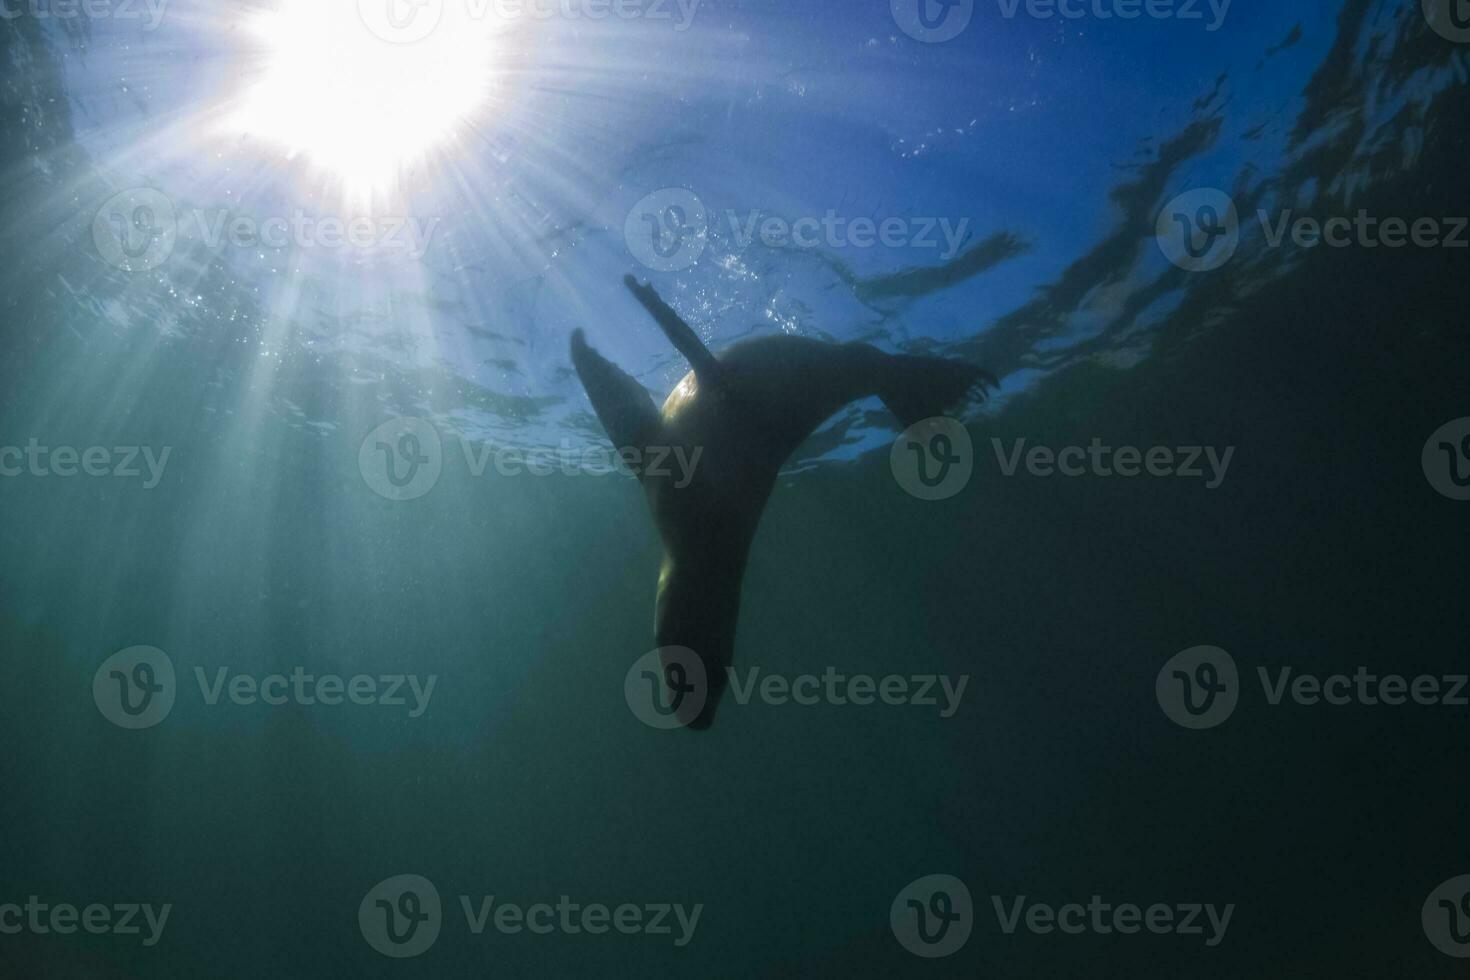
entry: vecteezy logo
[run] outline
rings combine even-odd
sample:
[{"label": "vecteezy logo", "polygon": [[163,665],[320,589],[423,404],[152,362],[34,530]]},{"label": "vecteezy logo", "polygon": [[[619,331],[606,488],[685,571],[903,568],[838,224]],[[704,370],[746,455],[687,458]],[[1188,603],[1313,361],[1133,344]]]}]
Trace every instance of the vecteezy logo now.
[{"label": "vecteezy logo", "polygon": [[973,444],[968,431],[959,421],[950,418],[934,417],[920,422],[909,428],[897,439],[890,453],[890,465],[895,479],[906,492],[922,500],[936,501],[953,497],[966,487],[973,473],[974,459]]},{"label": "vecteezy logo", "polygon": [[1454,958],[1470,958],[1470,875],[1462,875],[1446,881],[1435,889],[1424,903],[1421,914],[1423,928],[1428,939],[1441,952]]},{"label": "vecteezy logo", "polygon": [[1470,0],[1422,0],[1422,5],[1425,16],[1432,29],[1446,39],[1458,43],[1470,43]]},{"label": "vecteezy logo", "polygon": [[358,461],[361,474],[369,487],[381,496],[394,501],[408,501],[424,496],[437,484],[442,471],[443,456],[442,445],[438,432],[428,420],[410,417],[390,420],[372,431],[361,444]]},{"label": "vecteezy logo", "polygon": [[1170,201],[1159,214],[1156,224],[1156,239],[1162,252],[1173,264],[1191,272],[1210,271],[1223,266],[1235,253],[1239,245],[1240,235],[1239,215],[1232,197],[1211,187],[1184,193]]},{"label": "vecteezy logo", "polygon": [[682,188],[665,188],[647,195],[638,202],[626,218],[624,231],[626,242],[630,251],[639,262],[653,270],[663,272],[683,271],[695,264],[707,246],[709,234],[708,214],[701,200],[692,192]]},{"label": "vecteezy logo", "polygon": [[951,875],[936,874],[923,877],[906,886],[893,901],[890,910],[890,924],[896,938],[910,952],[923,958],[938,958],[951,955],[963,947],[969,939],[974,923],[973,903],[967,885]]},{"label": "vecteezy logo", "polygon": [[358,10],[360,18],[370,31],[380,39],[395,44],[411,44],[425,39],[438,28],[444,13],[444,0],[358,0]]},{"label": "vecteezy logo", "polygon": [[98,709],[107,720],[122,728],[135,730],[153,727],[166,719],[174,705],[177,689],[174,669],[170,658],[161,650],[148,646],[135,646],[120,651],[107,658],[94,675],[93,696]]},{"label": "vecteezy logo", "polygon": [[685,727],[699,717],[705,705],[709,692],[706,668],[701,657],[692,650],[682,647],[664,647],[644,655],[635,662],[625,676],[624,695],[629,708],[638,719],[650,727],[661,730],[668,730]]},{"label": "vecteezy logo", "polygon": [[1197,646],[1178,653],[1165,664],[1156,678],[1156,696],[1163,711],[1175,723],[1189,729],[1209,729],[1224,723],[1233,713],[1239,701],[1240,689],[1237,666],[1229,653],[1217,647]]},{"label": "vecteezy logo", "polygon": [[903,32],[916,40],[926,43],[942,43],[953,39],[963,32],[971,22],[974,10],[974,0],[890,0],[891,10],[895,21]]},{"label": "vecteezy logo", "polygon": [[360,929],[367,942],[378,952],[393,958],[410,958],[426,952],[438,939],[442,923],[441,899],[434,885],[424,877],[416,875],[398,875],[384,880],[370,890],[360,904],[358,915]]},{"label": "vecteezy logo", "polygon": [[1423,448],[1421,461],[1426,478],[1436,491],[1452,500],[1470,500],[1470,416],[1452,421],[1443,426],[1430,437]]},{"label": "vecteezy logo", "polygon": [[167,260],[175,247],[177,228],[175,210],[170,199],[158,191],[148,188],[134,188],[115,194],[100,207],[94,218],[93,237],[100,256],[107,263],[128,272],[143,272],[157,267]]}]

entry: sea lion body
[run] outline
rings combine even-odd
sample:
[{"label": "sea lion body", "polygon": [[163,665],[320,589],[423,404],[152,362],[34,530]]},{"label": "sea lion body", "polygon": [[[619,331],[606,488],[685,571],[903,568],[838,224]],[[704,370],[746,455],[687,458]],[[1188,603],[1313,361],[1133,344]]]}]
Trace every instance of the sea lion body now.
[{"label": "sea lion body", "polygon": [[[671,457],[676,449],[695,464],[689,474],[650,464],[640,475],[665,549],[655,610],[655,643],[660,650],[694,650],[702,664],[709,688],[679,720],[691,729],[709,728],[727,683],[727,670],[732,664],[743,574],[760,518],[784,461],[827,419],[851,402],[877,394],[909,425],[939,412],[966,393],[994,380],[978,368],[943,359],[887,354],[864,344],[832,344],[783,335],[740,342],[716,358],[651,288],[629,280],[629,287],[694,366],[657,410],[640,384],[589,348],[580,330],[572,337],[572,358],[601,422],[619,448],[639,448],[646,460]],[[670,671],[674,655],[664,654]]]},{"label": "sea lion body", "polygon": [[655,610],[655,638],[658,648],[687,648],[698,653],[705,666],[709,688],[707,707],[688,727],[708,727],[725,686],[732,660],[742,580],[751,544],[782,465],[810,434],[844,405],[876,392],[866,366],[874,352],[871,348],[827,345],[803,338],[783,336],[747,341],[732,347],[719,356],[720,382],[704,385],[693,370],[672,391],[660,413],[660,449],[682,449],[684,459],[698,459],[691,475],[644,475],[643,483],[665,550]]},{"label": "sea lion body", "polygon": [[[701,450],[696,493],[712,504],[720,500],[757,520],[783,463],[827,419],[851,402],[877,393],[872,368],[876,350],[862,345],[831,345],[799,337],[779,336],[747,341],[734,345],[719,356],[719,382],[702,384],[696,372],[688,373],[668,396],[660,412],[660,435],[667,445]],[[651,492],[662,484],[649,483]]]}]

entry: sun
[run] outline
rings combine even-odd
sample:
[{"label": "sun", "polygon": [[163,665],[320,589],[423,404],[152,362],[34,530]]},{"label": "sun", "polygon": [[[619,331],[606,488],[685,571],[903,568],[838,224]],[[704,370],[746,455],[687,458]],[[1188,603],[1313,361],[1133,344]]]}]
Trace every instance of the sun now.
[{"label": "sun", "polygon": [[406,0],[281,0],[273,10],[253,16],[247,25],[264,61],[229,119],[230,130],[268,141],[337,175],[348,189],[363,191],[387,186],[405,166],[450,143],[483,110],[492,96],[494,53],[499,38],[488,18],[472,18],[469,4],[427,4]]}]

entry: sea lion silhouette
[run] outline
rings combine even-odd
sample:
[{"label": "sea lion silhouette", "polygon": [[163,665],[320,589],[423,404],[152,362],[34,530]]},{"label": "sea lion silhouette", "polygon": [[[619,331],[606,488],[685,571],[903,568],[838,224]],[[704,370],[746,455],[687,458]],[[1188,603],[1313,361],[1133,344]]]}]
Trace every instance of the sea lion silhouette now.
[{"label": "sea lion silhouette", "polygon": [[[830,344],[784,334],[738,342],[717,358],[652,287],[629,276],[623,281],[694,368],[674,389],[659,412],[646,389],[589,346],[580,328],[571,335],[571,357],[597,415],[617,449],[637,449],[644,459],[675,449],[700,454],[692,476],[650,466],[639,473],[665,548],[656,601],[655,636],[658,649],[683,648],[694,651],[703,663],[709,691],[677,719],[691,729],[708,729],[727,683],[726,668],[732,664],[742,578],[759,519],[784,461],[823,422],[848,403],[877,394],[905,427],[938,415],[970,395],[983,399],[996,379],[979,367],[939,358],[888,354],[863,343]],[[675,671],[674,654],[662,656],[666,671]]]}]

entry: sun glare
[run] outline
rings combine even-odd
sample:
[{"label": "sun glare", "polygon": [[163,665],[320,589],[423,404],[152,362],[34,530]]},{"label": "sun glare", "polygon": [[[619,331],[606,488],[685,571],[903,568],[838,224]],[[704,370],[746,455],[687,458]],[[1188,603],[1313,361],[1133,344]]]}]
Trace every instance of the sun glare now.
[{"label": "sun glare", "polygon": [[347,188],[360,191],[386,186],[404,166],[451,142],[460,128],[482,110],[490,96],[495,36],[485,23],[470,19],[466,5],[443,4],[436,20],[405,33],[406,21],[390,18],[374,22],[362,13],[376,4],[392,4],[394,0],[286,0],[271,12],[255,16],[248,26],[265,54],[262,74],[250,85],[229,124],[234,131],[276,143],[292,156],[299,154],[337,175]]}]

